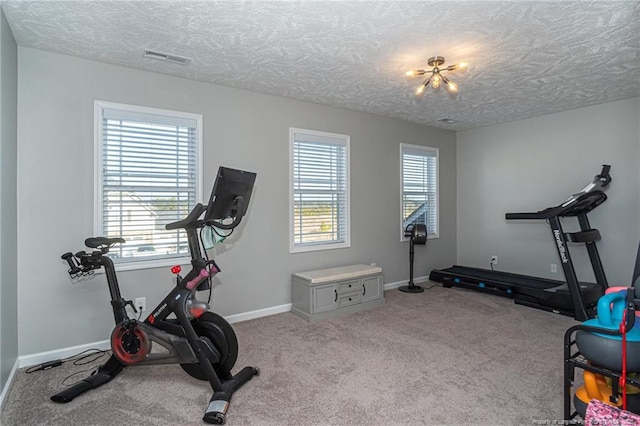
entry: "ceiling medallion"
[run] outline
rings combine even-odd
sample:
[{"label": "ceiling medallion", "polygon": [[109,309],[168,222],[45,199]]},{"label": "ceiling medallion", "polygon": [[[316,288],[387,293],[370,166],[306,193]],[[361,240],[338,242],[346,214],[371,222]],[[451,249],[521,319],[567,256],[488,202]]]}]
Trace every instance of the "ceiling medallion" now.
[{"label": "ceiling medallion", "polygon": [[461,70],[466,69],[468,65],[465,61],[458,64],[450,65],[445,68],[439,68],[445,63],[445,58],[441,56],[433,56],[427,60],[427,64],[433,68],[430,70],[419,69],[417,70],[407,71],[405,76],[410,77],[428,75],[428,76],[416,90],[415,93],[416,96],[421,96],[429,85],[431,83],[433,89],[438,89],[441,83],[444,83],[450,93],[457,93],[458,87],[456,84],[441,73],[447,71]]}]

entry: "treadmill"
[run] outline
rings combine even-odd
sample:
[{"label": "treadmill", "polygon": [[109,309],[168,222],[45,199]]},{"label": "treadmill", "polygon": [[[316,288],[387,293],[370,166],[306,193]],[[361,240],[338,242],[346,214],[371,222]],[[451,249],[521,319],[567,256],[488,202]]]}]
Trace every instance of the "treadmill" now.
[{"label": "treadmill", "polygon": [[[560,205],[547,208],[538,212],[516,213],[506,213],[505,218],[509,220],[545,220],[549,223],[564,273],[566,281],[561,281],[491,270],[455,265],[449,268],[431,271],[429,279],[443,284],[445,288],[458,287],[476,290],[513,298],[515,303],[574,317],[577,321],[584,321],[595,316],[597,302],[607,288],[608,284],[595,242],[601,238],[598,230],[591,228],[586,214],[607,200],[607,196],[603,192],[611,181],[609,165],[603,165],[602,170],[582,191],[572,195]],[[572,262],[567,243],[582,243],[586,246],[597,283],[579,282]],[[560,223],[562,217],[576,217],[581,231],[565,234]]]}]

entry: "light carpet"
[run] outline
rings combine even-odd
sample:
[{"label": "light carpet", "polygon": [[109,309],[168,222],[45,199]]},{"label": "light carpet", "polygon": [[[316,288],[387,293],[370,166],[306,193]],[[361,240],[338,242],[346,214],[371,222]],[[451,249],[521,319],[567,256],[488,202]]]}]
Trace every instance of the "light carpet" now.
[{"label": "light carpet", "polygon": [[[513,304],[511,300],[464,290],[447,289],[434,285],[422,294],[409,294],[393,290],[385,292],[386,304],[381,307],[313,324],[287,313],[234,324],[240,346],[240,355],[234,371],[246,365],[258,366],[262,374],[250,381],[234,395],[227,417],[228,425],[497,425],[526,425],[562,418],[563,356],[563,333],[577,322],[570,318]],[[55,404],[48,399],[63,387],[62,380],[70,374],[85,368],[66,363],[60,367],[30,374],[18,370],[1,416],[2,425],[199,425],[211,394],[208,384],[191,378],[178,365],[130,367],[101,388],[87,392],[68,404]]]}]

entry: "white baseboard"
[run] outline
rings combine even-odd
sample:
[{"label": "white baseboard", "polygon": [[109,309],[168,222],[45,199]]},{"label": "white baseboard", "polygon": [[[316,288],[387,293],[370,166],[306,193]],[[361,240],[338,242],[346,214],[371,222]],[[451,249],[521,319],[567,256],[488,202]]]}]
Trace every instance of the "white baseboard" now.
[{"label": "white baseboard", "polygon": [[226,320],[230,323],[235,323],[258,318],[291,311],[292,303],[257,310],[225,317]]},{"label": "white baseboard", "polygon": [[[392,290],[404,285],[408,285],[408,281],[401,281],[397,282],[389,283],[384,284],[384,290]],[[428,281],[428,276],[424,276],[420,277],[414,277],[414,283],[423,283]]]},{"label": "white baseboard", "polygon": [[[109,350],[111,345],[108,339],[101,341],[54,350],[22,356],[17,359],[18,368],[28,367],[54,360],[67,358],[73,356],[90,349]],[[234,323],[291,311],[291,303],[278,306],[252,311],[224,317],[230,323]]]},{"label": "white baseboard", "polygon": [[16,373],[19,367],[19,359],[16,359],[6,382],[0,394],[0,412],[4,406],[4,403],[13,382]]},{"label": "white baseboard", "polygon": [[21,356],[19,358],[19,367],[21,368],[28,367],[59,359],[64,359],[78,354],[89,349],[108,350],[110,349],[110,343],[108,339],[101,341],[54,350],[29,355]]},{"label": "white baseboard", "polygon": [[[76,355],[89,349],[109,350],[110,346],[109,339],[101,341],[33,354],[20,356],[16,362],[14,369],[28,367],[58,359],[62,359]],[[281,305],[238,314],[228,316],[224,318],[230,323],[235,323],[291,311],[292,303]],[[407,284],[407,280],[384,284],[384,290],[391,290]],[[428,281],[428,276],[414,278],[414,283],[420,283]],[[3,396],[10,383],[15,371],[14,370],[3,391]]]},{"label": "white baseboard", "polygon": [[[0,410],[11,386],[16,372],[18,368],[24,368],[44,363],[52,360],[68,358],[90,349],[109,350],[111,345],[108,339],[96,342],[27,355],[21,356],[16,360],[6,383],[0,394]],[[291,311],[292,303],[281,305],[228,316],[224,318],[230,323],[235,323]],[[384,290],[391,290],[407,284],[407,280],[384,284]],[[414,278],[414,283],[422,283],[428,281],[428,276]]]}]

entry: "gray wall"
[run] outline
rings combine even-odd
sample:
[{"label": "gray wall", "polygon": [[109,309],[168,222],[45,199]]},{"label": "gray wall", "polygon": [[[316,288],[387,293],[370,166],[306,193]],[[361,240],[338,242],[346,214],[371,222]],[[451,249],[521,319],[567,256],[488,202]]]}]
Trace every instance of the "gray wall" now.
[{"label": "gray wall", "polygon": [[[457,136],[458,202],[457,206],[458,228],[458,263],[471,266],[489,267],[490,255],[497,255],[499,261],[496,269],[551,278],[562,279],[562,271],[555,275],[550,272],[550,263],[560,264],[549,227],[544,221],[505,221],[505,212],[536,211],[563,202],[570,194],[580,191],[600,170],[602,164],[610,164],[613,181],[607,192],[608,200],[589,214],[590,224],[601,231],[602,239],[598,244],[610,285],[629,285],[639,237],[640,199],[639,167],[640,155],[640,99],[636,98],[506,124],[459,132]],[[594,280],[585,248],[577,247],[571,251],[579,279]],[[565,218],[562,222],[566,232],[579,229],[575,218]]]},{"label": "gray wall", "polygon": [[[19,319],[20,323],[19,354],[24,355],[107,339],[113,325],[106,284],[102,275],[72,285],[59,254],[80,249],[85,238],[93,233],[93,103],[95,99],[198,113],[204,116],[205,193],[210,190],[218,164],[255,171],[258,179],[246,221],[216,256],[222,269],[214,294],[213,309],[225,316],[290,303],[290,276],[291,272],[356,263],[376,263],[383,267],[386,282],[408,280],[408,245],[399,240],[400,189],[399,176],[399,143],[409,143],[440,148],[441,238],[429,241],[429,246],[417,248],[415,274],[424,277],[433,266],[454,263],[456,252],[456,156],[455,133],[376,116],[98,63],[27,48],[19,48],[19,133],[18,206],[19,221],[18,268],[20,279]],[[288,251],[289,141],[289,126],[351,135],[352,248],[290,255]],[[120,285],[126,298],[146,296],[149,304],[159,301],[172,285],[169,268],[120,273]],[[47,312],[48,323],[44,325],[32,312]],[[37,253],[38,265],[32,261]]]},{"label": "gray wall", "polygon": [[4,13],[0,9],[0,392],[4,387],[18,355],[18,326],[17,295],[18,291],[17,268],[17,218],[16,214],[17,138],[17,47],[10,29],[5,19]]}]

